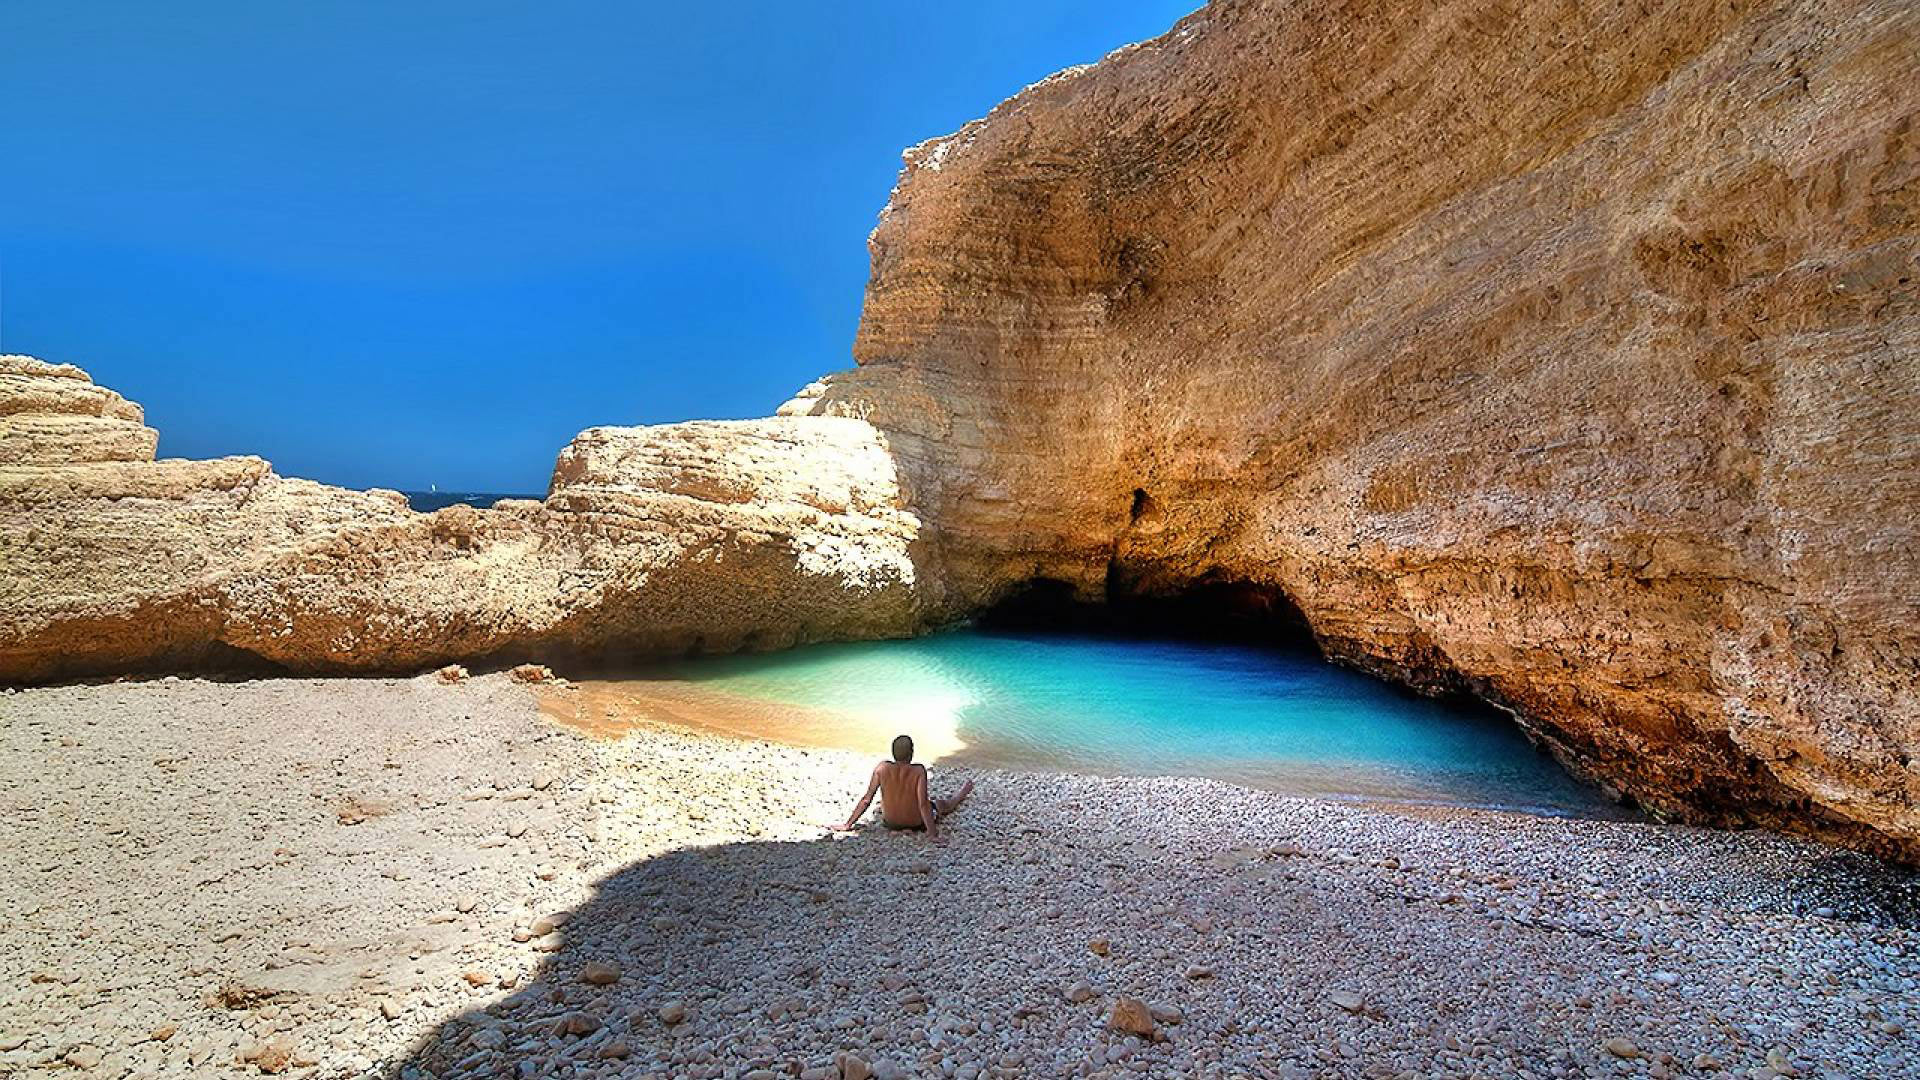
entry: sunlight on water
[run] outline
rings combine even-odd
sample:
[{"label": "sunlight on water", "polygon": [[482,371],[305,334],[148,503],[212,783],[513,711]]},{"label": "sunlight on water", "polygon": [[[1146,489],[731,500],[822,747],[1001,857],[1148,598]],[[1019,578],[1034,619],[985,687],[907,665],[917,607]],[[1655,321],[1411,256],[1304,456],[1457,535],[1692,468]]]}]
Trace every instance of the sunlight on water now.
[{"label": "sunlight on water", "polygon": [[1532,747],[1509,719],[1489,711],[1425,699],[1328,663],[1311,652],[1215,643],[963,630],[915,640],[817,646],[776,654],[685,661],[657,671],[658,676],[706,692],[853,720],[843,729],[873,742],[855,748],[883,754],[886,738],[901,730],[932,746],[963,744],[949,759],[982,765],[1146,775],[1200,775],[1286,792],[1585,814],[1609,814],[1609,805]]}]

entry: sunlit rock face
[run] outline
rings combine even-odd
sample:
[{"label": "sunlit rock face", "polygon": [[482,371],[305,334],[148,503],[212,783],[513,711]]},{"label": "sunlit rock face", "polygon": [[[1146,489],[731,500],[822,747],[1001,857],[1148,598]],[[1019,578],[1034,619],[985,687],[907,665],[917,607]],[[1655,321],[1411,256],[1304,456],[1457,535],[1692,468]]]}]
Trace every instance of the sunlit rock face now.
[{"label": "sunlit rock face", "polygon": [[[274,664],[301,671],[409,670],[450,658],[585,655],[609,659],[907,633],[917,625],[919,599],[912,556],[919,522],[905,510],[889,456],[875,429],[853,419],[799,418],[588,431],[561,456],[548,502],[510,501],[488,511],[458,505],[430,514],[413,513],[396,492],[356,492],[277,475],[259,458],[153,461],[154,432],[141,426],[139,410],[77,369],[9,356],[0,372],[0,680],[23,681],[128,671]],[[97,427],[48,446],[48,425],[77,418],[121,426]]]},{"label": "sunlit rock face", "polygon": [[784,411],[865,417],[887,433],[944,553],[949,595],[975,606],[1037,576],[1104,590],[1174,591],[1214,578],[1277,587],[1299,605],[1329,652],[1415,686],[1468,689],[1509,706],[1574,763],[1655,807],[1706,818],[1811,823],[1912,845],[1920,821],[1920,329],[1916,229],[1920,222],[1920,8],[1901,2],[1585,5],[1275,2],[1215,2],[1159,39],[1039,83],[952,136],[915,147],[871,241],[873,266],[854,370],[813,388]]}]

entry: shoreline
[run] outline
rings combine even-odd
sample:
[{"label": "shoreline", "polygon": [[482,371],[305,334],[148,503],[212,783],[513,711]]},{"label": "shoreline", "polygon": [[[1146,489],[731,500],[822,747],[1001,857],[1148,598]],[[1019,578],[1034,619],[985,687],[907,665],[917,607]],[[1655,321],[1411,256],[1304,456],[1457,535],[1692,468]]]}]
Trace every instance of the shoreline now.
[{"label": "shoreline", "polygon": [[[427,1069],[443,1079],[574,1065],[579,1076],[834,1076],[848,1053],[885,1075],[922,1077],[1519,1075],[1750,1073],[1775,1056],[1807,1075],[1913,1076],[1920,914],[1913,875],[1865,857],[1777,834],[1456,809],[1408,812],[1257,791],[1214,780],[1010,772],[943,765],[935,782],[977,781],[944,846],[874,828],[832,839],[811,822],[843,816],[864,784],[867,756],[649,726],[620,739],[588,739],[541,716],[538,690],[490,674],[453,685],[418,679],[171,680],[41,688],[0,695],[0,836],[19,856],[0,871],[7,896],[26,897],[0,920],[0,1072],[109,1077],[271,1071],[329,1079]],[[1106,1022],[1124,997],[1154,1010],[1150,1037],[1110,1031]]]},{"label": "shoreline", "polygon": [[[673,678],[598,678],[557,680],[539,687],[541,713],[553,722],[595,738],[619,738],[649,724],[717,737],[789,747],[844,751],[877,762],[897,729],[851,712],[752,697]],[[1203,772],[1143,773],[1099,770],[1067,759],[1018,761],[982,752],[961,737],[957,724],[915,730],[916,760],[928,765],[1021,774],[1078,776],[1096,779],[1163,778],[1207,780],[1243,789],[1285,797],[1413,813],[1455,810],[1583,820],[1651,822],[1650,816],[1605,799],[1597,787],[1569,773],[1569,780],[1594,796],[1588,807],[1461,801],[1441,797],[1295,788]],[[1552,755],[1535,744],[1533,751],[1549,759]]]}]

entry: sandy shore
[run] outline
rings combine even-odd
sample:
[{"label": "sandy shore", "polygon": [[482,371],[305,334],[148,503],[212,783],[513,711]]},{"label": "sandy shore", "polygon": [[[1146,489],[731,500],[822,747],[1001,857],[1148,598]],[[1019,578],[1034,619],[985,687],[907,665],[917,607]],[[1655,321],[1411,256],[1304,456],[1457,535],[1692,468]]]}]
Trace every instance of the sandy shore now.
[{"label": "sandy shore", "polygon": [[[1254,792],[1208,782],[936,770],[936,787],[970,774],[980,786],[945,847],[875,829],[832,840],[811,825],[846,813],[870,759],[639,724],[619,738],[590,738],[541,716],[537,692],[494,675],[451,686],[417,680],[164,681],[39,689],[0,695],[0,884],[0,1075],[613,1076],[766,1077],[903,1076],[1920,1076],[1913,880],[1865,859],[1773,835],[1471,812],[1403,813]],[[1150,1010],[1150,1036],[1109,1030],[1116,1004],[1133,997]]]}]

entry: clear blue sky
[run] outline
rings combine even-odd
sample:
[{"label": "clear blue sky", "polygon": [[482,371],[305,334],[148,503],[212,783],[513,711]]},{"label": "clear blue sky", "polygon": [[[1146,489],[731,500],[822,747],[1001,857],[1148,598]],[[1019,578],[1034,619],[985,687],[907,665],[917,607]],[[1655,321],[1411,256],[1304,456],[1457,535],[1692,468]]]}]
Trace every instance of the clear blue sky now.
[{"label": "clear blue sky", "polygon": [[966,3],[775,2],[656,5],[615,0],[328,0],[312,3],[7,0],[0,4],[0,349],[78,364],[147,407],[165,456],[265,455],[283,472],[354,486],[543,492],[556,450],[584,426],[764,415],[815,374],[846,367],[867,270],[865,241],[909,144],[950,132],[1031,81],[1166,29],[1198,0],[970,0]]}]

